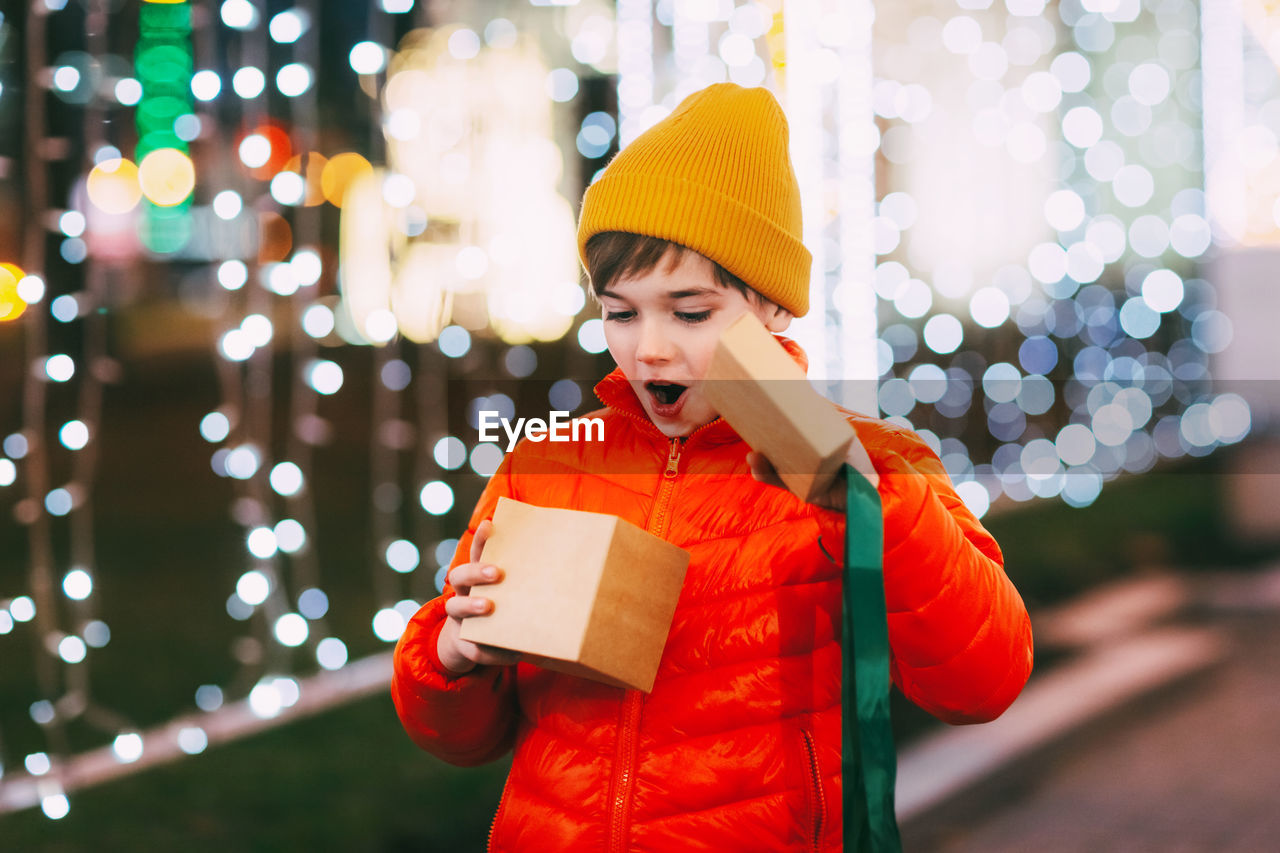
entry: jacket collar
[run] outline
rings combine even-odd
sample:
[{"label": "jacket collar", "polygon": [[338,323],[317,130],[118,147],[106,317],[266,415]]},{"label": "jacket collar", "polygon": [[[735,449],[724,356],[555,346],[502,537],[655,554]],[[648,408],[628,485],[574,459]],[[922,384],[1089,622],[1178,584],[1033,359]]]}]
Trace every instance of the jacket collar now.
[{"label": "jacket collar", "polygon": [[[665,440],[666,436],[653,424],[621,369],[616,367],[594,387],[595,394],[605,406],[637,421],[643,431]],[[722,418],[717,418],[710,423],[697,428],[696,432],[700,437],[713,444],[727,443],[741,438]],[[775,338],[798,365],[807,373],[808,359],[800,345],[788,338],[774,334]]]}]

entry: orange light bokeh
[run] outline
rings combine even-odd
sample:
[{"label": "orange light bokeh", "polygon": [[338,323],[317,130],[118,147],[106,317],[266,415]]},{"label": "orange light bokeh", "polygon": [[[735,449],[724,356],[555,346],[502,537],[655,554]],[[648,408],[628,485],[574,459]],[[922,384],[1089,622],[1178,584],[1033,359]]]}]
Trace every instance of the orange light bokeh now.
[{"label": "orange light bokeh", "polygon": [[330,159],[323,169],[321,183],[325,198],[336,206],[341,207],[348,188],[359,177],[372,171],[372,167],[368,160],[356,153],[346,152],[337,155]]},{"label": "orange light bokeh", "polygon": [[259,215],[260,234],[259,253],[259,263],[264,264],[284,261],[289,255],[292,249],[293,239],[291,227],[283,217],[273,212],[264,212]]}]

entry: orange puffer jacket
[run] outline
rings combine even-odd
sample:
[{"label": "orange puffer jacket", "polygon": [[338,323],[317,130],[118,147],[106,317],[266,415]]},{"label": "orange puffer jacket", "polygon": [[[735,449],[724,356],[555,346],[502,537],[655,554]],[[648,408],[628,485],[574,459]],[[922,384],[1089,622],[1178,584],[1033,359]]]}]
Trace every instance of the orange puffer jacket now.
[{"label": "orange puffer jacket", "polygon": [[[412,618],[396,649],[392,695],[403,724],[413,741],[450,764],[488,763],[515,746],[514,760],[491,831],[490,848],[501,851],[838,851],[841,847],[841,567],[826,556],[843,554],[843,517],[751,479],[745,459],[748,448],[726,423],[714,420],[685,439],[668,439],[648,420],[624,377],[616,370],[596,387],[604,409],[604,442],[518,444],[491,480],[458,547],[455,564],[466,559],[474,531],[503,494],[531,504],[613,513],[690,551],[691,561],[652,693],[612,687],[531,666],[481,667],[459,678],[444,670],[435,651],[449,589]],[[1023,603],[1002,569],[999,547],[954,493],[938,457],[912,433],[873,418],[851,419],[877,468],[884,514],[885,584],[894,683],[914,702],[951,724],[994,719],[1018,696],[1032,666],[1030,625]]]}]

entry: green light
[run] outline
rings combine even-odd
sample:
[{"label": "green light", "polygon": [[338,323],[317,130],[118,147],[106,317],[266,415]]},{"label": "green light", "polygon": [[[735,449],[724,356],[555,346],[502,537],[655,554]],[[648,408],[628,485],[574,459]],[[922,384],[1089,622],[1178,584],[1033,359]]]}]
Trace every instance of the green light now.
[{"label": "green light", "polygon": [[160,84],[180,81],[184,77],[189,79],[193,70],[193,60],[190,50],[173,44],[161,44],[139,50],[135,62],[139,79],[143,81],[145,85],[152,82]]},{"label": "green light", "polygon": [[143,3],[140,12],[140,31],[143,37],[162,35],[188,35],[191,31],[191,9],[189,3],[167,3],[163,4]]},{"label": "green light", "polygon": [[190,106],[181,99],[167,96],[163,97],[146,97],[138,104],[136,122],[139,134],[145,136],[156,131],[172,130],[177,118],[190,112]]},{"label": "green light", "polygon": [[180,251],[189,242],[192,231],[192,219],[190,213],[190,200],[173,207],[161,207],[145,201],[145,215],[139,223],[139,237],[144,246],[155,254],[170,254]]},{"label": "green light", "polygon": [[[170,3],[142,3],[139,14],[139,38],[135,52],[135,74],[142,86],[143,94],[136,107],[135,119],[139,140],[135,150],[135,161],[139,163],[150,153],[158,149],[171,148],[188,153],[187,142],[175,132],[175,120],[192,112],[190,85],[194,66],[191,42],[191,6],[188,2]],[[190,196],[184,203],[170,207],[162,207],[146,201],[139,222],[139,237],[145,247],[156,254],[171,254],[185,248],[191,237]]]}]

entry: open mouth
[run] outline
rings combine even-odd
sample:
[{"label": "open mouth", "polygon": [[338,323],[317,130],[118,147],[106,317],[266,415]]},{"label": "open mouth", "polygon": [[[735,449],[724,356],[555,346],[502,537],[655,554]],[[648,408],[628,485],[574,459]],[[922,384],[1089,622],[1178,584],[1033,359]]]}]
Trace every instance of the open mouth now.
[{"label": "open mouth", "polygon": [[660,405],[667,406],[675,404],[686,390],[688,386],[674,383],[648,382],[644,386],[654,397]]}]

